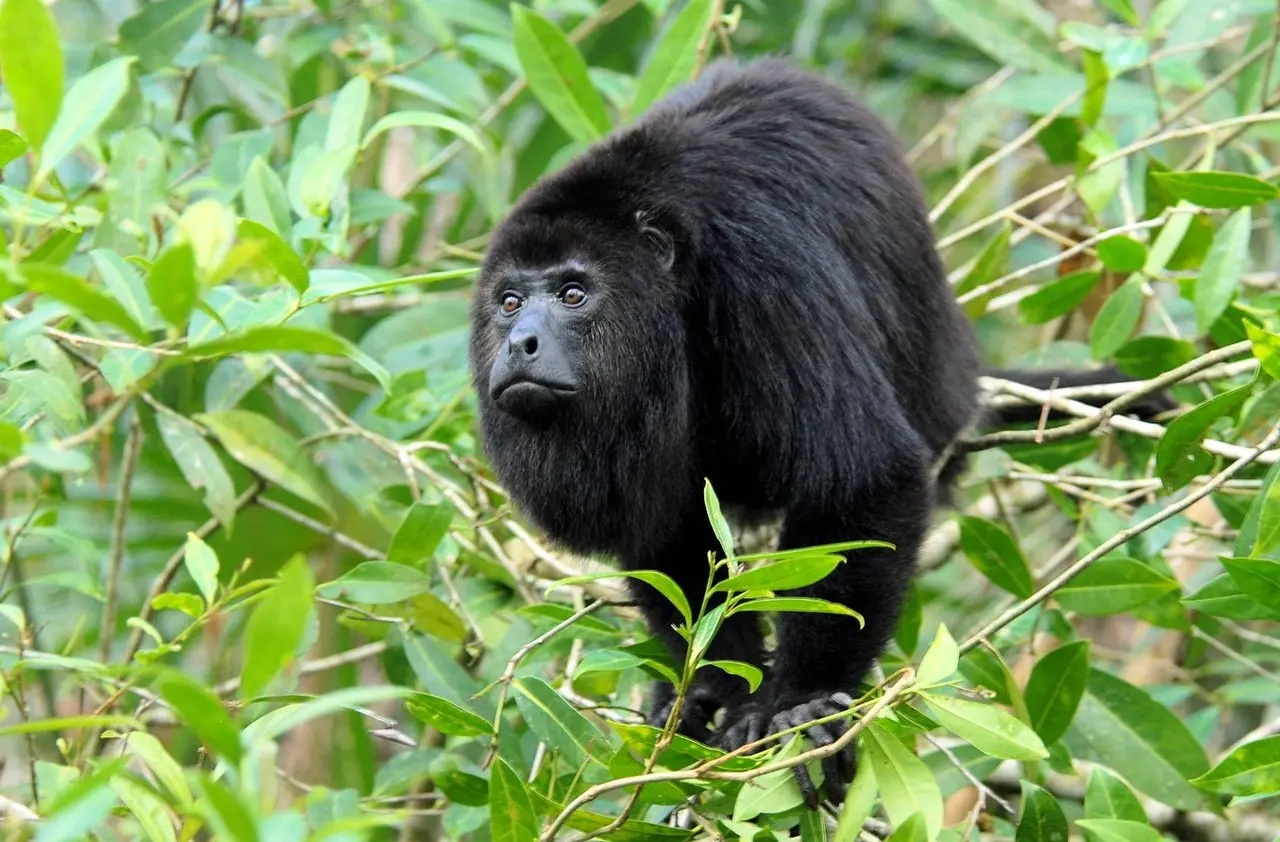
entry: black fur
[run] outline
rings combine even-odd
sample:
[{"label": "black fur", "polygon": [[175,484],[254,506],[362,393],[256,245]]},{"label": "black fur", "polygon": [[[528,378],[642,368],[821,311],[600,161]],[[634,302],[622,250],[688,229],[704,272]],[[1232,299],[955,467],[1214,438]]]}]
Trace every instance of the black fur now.
[{"label": "black fur", "polygon": [[[935,502],[931,465],[977,415],[979,365],[974,336],[948,284],[934,242],[921,189],[887,126],[845,92],[777,59],[742,65],[714,63],[695,81],[527,192],[493,237],[474,300],[472,354],[485,449],[515,503],[557,541],[579,552],[613,556],[629,569],[661,569],[682,584],[696,605],[707,582],[707,553],[717,547],[702,505],[703,477],[710,479],[723,502],[751,512],[783,511],[782,548],[860,539],[886,539],[896,551],[862,550],[805,594],[845,603],[866,618],[865,630],[850,619],[813,613],[778,616],[778,646],[764,686],[752,696],[741,679],[703,669],[681,725],[683,732],[730,748],[846,703],[892,633]],[[532,420],[500,410],[489,390],[489,372],[499,358],[525,352],[507,341],[513,318],[498,308],[512,284],[526,292],[543,339],[574,361],[573,396],[554,417]],[[734,619],[715,642],[710,657],[765,663],[756,622]],[[682,655],[684,644],[671,628],[679,619],[665,599],[643,585],[633,592],[655,632]],[[580,312],[556,311],[549,292],[574,265],[590,299]],[[853,769],[848,755],[827,766],[835,797]],[[726,707],[725,728],[710,735],[706,724],[719,707]],[[658,689],[653,720],[660,723],[671,692]],[[828,742],[848,727],[838,723],[813,739]]]}]

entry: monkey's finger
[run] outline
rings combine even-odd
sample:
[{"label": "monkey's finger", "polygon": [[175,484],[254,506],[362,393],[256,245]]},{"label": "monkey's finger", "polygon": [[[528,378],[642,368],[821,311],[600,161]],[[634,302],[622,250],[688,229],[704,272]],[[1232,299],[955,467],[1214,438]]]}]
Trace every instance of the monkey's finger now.
[{"label": "monkey's finger", "polygon": [[806,805],[812,810],[818,810],[820,801],[816,789],[804,764],[793,766],[793,770],[797,784]]},{"label": "monkey's finger", "polygon": [[831,695],[830,699],[844,709],[852,708],[856,702],[848,693],[838,692]]}]

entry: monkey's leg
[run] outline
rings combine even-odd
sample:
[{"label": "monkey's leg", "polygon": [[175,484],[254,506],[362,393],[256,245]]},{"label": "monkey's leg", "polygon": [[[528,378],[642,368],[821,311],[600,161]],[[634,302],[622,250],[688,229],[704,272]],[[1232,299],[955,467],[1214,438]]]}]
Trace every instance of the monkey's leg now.
[{"label": "monkey's leg", "polygon": [[[711,569],[707,555],[714,550],[720,555],[717,541],[702,511],[691,515],[672,538],[642,556],[625,559],[625,566],[630,570],[656,569],[670,576],[681,588],[695,615],[707,589]],[[705,743],[709,737],[708,727],[721,707],[748,695],[748,686],[745,680],[712,667],[704,667],[698,671],[685,699],[678,732]],[[684,621],[679,612],[664,595],[645,583],[629,579],[629,588],[653,633],[660,638],[680,663],[685,660],[688,643],[674,629]],[[705,660],[737,660],[763,667],[762,635],[756,615],[745,614],[726,621],[712,642]],[[674,687],[661,680],[655,685],[651,709],[646,720],[657,728],[664,725],[674,701]],[[723,599],[718,593],[709,601],[708,610]]]},{"label": "monkey's leg", "polygon": [[[783,525],[780,547],[790,549],[845,541],[874,539],[894,543],[896,550],[878,548],[854,550],[844,554],[847,560],[821,581],[793,593],[843,604],[863,616],[865,627],[849,616],[811,613],[779,613],[778,638],[768,696],[730,713],[733,719],[720,744],[728,750],[848,708],[865,673],[890,639],[912,576],[919,546],[929,522],[931,493],[929,470],[918,446],[908,439],[899,451],[884,442],[874,449],[885,455],[875,471],[865,470],[865,452],[856,476],[862,479],[842,488],[832,488],[828,497],[801,500],[792,506]],[[838,803],[854,773],[855,761],[851,744],[844,752],[825,759],[823,766],[827,794]],[[848,717],[808,728],[805,732],[819,746],[835,743],[852,725]],[[795,773],[810,806],[817,806],[816,793],[805,767],[797,765]]]}]

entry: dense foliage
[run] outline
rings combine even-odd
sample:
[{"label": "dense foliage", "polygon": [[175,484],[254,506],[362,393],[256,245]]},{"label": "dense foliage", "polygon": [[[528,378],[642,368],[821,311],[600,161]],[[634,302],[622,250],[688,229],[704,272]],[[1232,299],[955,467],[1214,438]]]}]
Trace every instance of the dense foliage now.
[{"label": "dense foliage", "polygon": [[[0,525],[0,825],[5,839],[472,840],[895,839],[1275,840],[1280,828],[1280,591],[1280,144],[1280,20],[1273,0],[746,0],[546,0],[509,7],[494,0],[0,0]],[[687,683],[699,667],[758,677],[750,665],[698,662],[724,614],[678,598],[695,654],[678,664],[654,646],[609,568],[554,552],[509,508],[477,448],[466,362],[467,294],[490,229],[526,187],[726,52],[744,57],[782,51],[846,84],[895,125],[930,195],[942,251],[992,364],[1118,365],[1131,378],[1100,413],[1067,394],[986,379],[988,400],[1053,405],[1076,418],[978,436],[957,511],[939,515],[906,616],[857,708],[858,775],[843,807],[807,813],[788,767],[826,753],[797,738],[756,756],[728,756],[637,722],[652,677]],[[823,577],[838,561],[829,548],[768,555],[768,534],[733,537],[708,487],[735,610],[834,608],[770,601],[773,589]],[[1167,386],[1183,408],[1154,424],[1122,418],[1125,403]]]}]

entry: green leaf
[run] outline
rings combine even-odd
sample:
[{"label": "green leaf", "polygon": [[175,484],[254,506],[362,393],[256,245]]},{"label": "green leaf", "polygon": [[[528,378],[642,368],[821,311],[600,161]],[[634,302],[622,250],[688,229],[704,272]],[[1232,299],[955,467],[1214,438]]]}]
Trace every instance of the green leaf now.
[{"label": "green leaf", "polygon": [[713,3],[709,0],[690,0],[676,16],[667,30],[653,48],[643,70],[638,77],[630,111],[633,117],[641,114],[670,91],[689,80],[696,65],[699,46],[710,28]]},{"label": "green leaf", "polygon": [[255,156],[250,165],[241,194],[245,218],[252,220],[280,235],[290,232],[291,214],[286,190],[280,178],[260,156]]},{"label": "green leaf", "polygon": [[1069,834],[1066,817],[1054,797],[1047,790],[1023,779],[1020,783],[1022,791],[1022,807],[1014,842],[1066,842]]},{"label": "green leaf", "polygon": [[930,838],[925,818],[919,813],[915,813],[904,822],[897,826],[885,842],[929,842]]},{"label": "green leaf", "polygon": [[1204,208],[1227,209],[1245,208],[1280,197],[1280,190],[1273,184],[1243,173],[1220,171],[1196,171],[1189,172],[1154,173],[1155,180],[1177,199],[1184,200]]},{"label": "green leaf", "polygon": [[426,693],[419,693],[403,701],[407,710],[416,718],[443,734],[462,737],[469,737],[493,734],[493,726],[488,720],[445,699]]},{"label": "green leaf", "polygon": [[178,329],[185,325],[199,298],[199,286],[196,274],[195,252],[189,242],[179,242],[163,251],[152,264],[147,275],[146,284],[151,300],[164,318]]},{"label": "green leaf", "polygon": [[817,555],[810,557],[799,557],[760,567],[720,581],[712,587],[711,592],[733,591],[737,592],[790,590],[803,587],[823,579],[840,564],[845,561],[844,557],[833,555]]},{"label": "green leaf", "polygon": [[1124,21],[1134,27],[1140,28],[1141,24],[1137,14],[1130,0],[1101,0],[1102,5],[1115,14]]},{"label": "green leaf", "polygon": [[1193,343],[1167,336],[1141,336],[1127,343],[1115,352],[1115,363],[1120,370],[1131,377],[1143,379],[1153,378],[1194,359],[1200,354],[1199,350]]},{"label": "green leaf", "polygon": [[1081,640],[1066,644],[1042,656],[1035,665],[1028,679],[1025,692],[1025,701],[1031,726],[1046,745],[1051,745],[1065,734],[1076,712],[1088,679],[1089,641]]},{"label": "green leaf", "polygon": [[622,577],[637,579],[651,586],[670,601],[677,609],[688,624],[692,625],[692,615],[688,601],[683,591],[675,581],[665,574],[654,570],[641,570],[639,571],[611,571],[567,577],[555,581],[547,589],[548,595],[554,588],[601,579]]},{"label": "green leaf", "polygon": [[469,124],[445,115],[427,111],[400,111],[383,116],[372,126],[361,142],[361,148],[367,148],[379,135],[396,128],[427,128],[443,130],[458,138],[471,147],[483,157],[492,157],[492,154],[480,135]]},{"label": "green leaf", "polygon": [[1143,298],[1140,275],[1133,275],[1114,291],[1101,308],[1090,330],[1090,346],[1092,357],[1098,361],[1108,358],[1127,342],[1138,325],[1143,307]]},{"label": "green leaf", "polygon": [[288,704],[271,711],[257,719],[244,729],[243,737],[247,746],[258,748],[308,722],[343,711],[348,711],[380,702],[411,697],[417,693],[409,688],[389,685],[347,687],[312,698],[301,704]]},{"label": "green leaf", "polygon": [[151,789],[124,775],[119,775],[110,780],[110,785],[135,821],[137,821],[146,838],[154,842],[177,842],[177,836],[165,802]]},{"label": "green leaf", "polygon": [[184,553],[184,564],[207,604],[211,605],[215,600],[218,581],[219,560],[216,554],[199,536],[192,532],[188,532]]},{"label": "green leaf", "polygon": [[278,581],[252,610],[246,626],[244,645],[244,661],[241,675],[240,698],[247,700],[256,697],[295,657],[304,637],[313,606],[314,579],[305,557],[299,553],[282,567]]},{"label": "green leaf", "polygon": [[412,567],[387,561],[365,561],[338,578],[320,586],[317,593],[326,598],[365,604],[384,604],[400,602],[430,591],[430,579],[422,572]]},{"label": "green leaf", "polygon": [[538,836],[537,819],[532,802],[523,782],[505,760],[498,756],[493,765],[490,776],[489,835],[493,842],[537,842]]},{"label": "green leaf", "polygon": [[1273,481],[1260,491],[1255,503],[1258,508],[1257,526],[1252,553],[1257,556],[1267,556],[1280,549],[1280,481]]},{"label": "green leaf", "polygon": [[990,290],[971,298],[970,293],[997,279],[1006,272],[1011,247],[1012,225],[1006,221],[997,232],[987,241],[974,261],[972,268],[963,280],[955,287],[955,293],[963,305],[966,313],[972,318],[977,318],[984,314],[988,303],[995,294],[996,290]]},{"label": "green leaf", "polygon": [[202,0],[158,0],[143,5],[139,12],[121,23],[118,31],[121,53],[137,56],[142,67],[150,71],[164,68],[174,59],[190,39],[202,28],[210,13],[210,5]]},{"label": "green leaf", "polygon": [[1258,558],[1221,558],[1222,563],[1233,581],[1243,594],[1271,612],[1280,611],[1280,561]]},{"label": "green leaf", "polygon": [[[800,820],[800,836],[801,842],[827,842],[826,830],[824,817],[820,812],[806,810],[801,813]],[[922,842],[928,842],[928,840],[922,837]]]},{"label": "green leaf", "polygon": [[1156,448],[1156,468],[1168,493],[1184,486],[1196,476],[1209,470],[1214,457],[1201,449],[1201,444],[1212,424],[1220,418],[1237,410],[1251,394],[1253,383],[1214,396],[1173,420],[1166,428],[1166,433],[1159,441]]},{"label": "green leaf", "polygon": [[1141,791],[1166,804],[1181,809],[1200,809],[1204,797],[1186,781],[1205,772],[1209,764],[1203,748],[1179,718],[1144,691],[1098,669],[1091,669],[1086,692],[1064,741],[1076,757],[1095,760],[1114,770]]},{"label": "green leaf", "polygon": [[613,751],[607,736],[603,733],[543,680],[534,676],[524,676],[514,682],[517,705],[532,731],[543,741],[554,747],[575,767],[579,766],[587,759],[592,759],[607,768]]},{"label": "green leaf", "polygon": [[959,660],[959,649],[954,639],[944,623],[940,623],[934,639],[921,662],[916,678],[916,685],[921,688],[944,683],[957,671]]},{"label": "green leaf", "polygon": [[1246,595],[1233,580],[1229,574],[1224,572],[1211,580],[1199,590],[1183,599],[1183,604],[1190,608],[1215,617],[1242,620],[1268,620],[1280,621],[1280,612],[1270,611]]},{"label": "green leaf", "polygon": [[880,725],[872,722],[864,732],[861,749],[873,768],[875,779],[878,784],[884,807],[890,821],[896,825],[903,823],[916,813],[923,815],[931,837],[936,836],[942,826],[943,816],[942,794],[934,777],[926,765]]},{"label": "green leaf", "polygon": [[1107,558],[1095,562],[1087,567],[1059,589],[1055,596],[1060,605],[1067,610],[1086,616],[1101,616],[1120,613],[1152,602],[1164,594],[1180,590],[1178,582],[1165,576],[1152,567],[1130,558]]},{"label": "green leaf", "polygon": [[262,256],[275,272],[282,277],[301,294],[307,290],[310,281],[309,272],[299,256],[294,251],[277,233],[266,226],[251,219],[241,219],[237,228],[238,241],[256,244],[261,250]]},{"label": "green leaf", "polygon": [[384,367],[347,340],[327,331],[284,325],[264,325],[254,327],[189,346],[183,355],[188,359],[214,358],[246,353],[289,352],[347,357],[369,371],[386,391],[390,392],[392,387],[390,375]]},{"label": "green leaf", "polygon": [[1085,830],[1091,842],[1166,842],[1165,837],[1148,824],[1132,821],[1109,819],[1081,819],[1076,822],[1077,826]]},{"label": "green leaf", "polygon": [[708,478],[704,483],[704,504],[711,526],[724,553],[726,558],[734,559],[734,544],[730,527],[724,516],[717,496]]},{"label": "green leaf", "polygon": [[465,642],[469,633],[465,623],[447,604],[433,593],[428,592],[416,595],[400,606],[393,612],[405,616],[415,628],[442,639],[457,642]]},{"label": "green leaf", "polygon": [[1096,270],[1082,270],[1066,275],[1018,301],[1019,314],[1027,324],[1041,324],[1068,313],[1081,303],[1095,286],[1102,274]]},{"label": "green leaf", "polygon": [[27,142],[19,135],[7,129],[0,129],[0,169],[25,154],[28,148]]},{"label": "green leaf", "polygon": [[178,465],[188,484],[197,489],[204,488],[204,504],[229,533],[233,527],[236,512],[234,484],[221,461],[195,425],[166,413],[156,413],[156,423],[166,447]]},{"label": "green leaf", "polygon": [[1098,257],[1107,268],[1113,271],[1127,274],[1141,270],[1145,264],[1147,257],[1147,248],[1143,243],[1123,235],[1115,235],[1099,242],[1096,247]]},{"label": "green leaf", "polygon": [[997,62],[1037,73],[1063,72],[1066,68],[1051,37],[1036,18],[1034,12],[1016,13],[1019,3],[1004,3],[992,9],[976,6],[965,0],[929,0],[934,9],[952,28],[959,36],[971,42]]},{"label": "green leaf", "polygon": [[1280,379],[1280,334],[1271,333],[1262,329],[1251,322],[1245,321],[1244,326],[1246,333],[1252,344],[1252,352],[1259,361],[1260,367],[1273,378]]},{"label": "green leaf", "polygon": [[90,138],[102,125],[115,109],[128,90],[131,77],[131,66],[136,60],[132,55],[113,59],[93,69],[75,81],[67,92],[63,105],[42,146],[40,162],[34,181],[40,183],[69,155]]},{"label": "green leaf", "polygon": [[927,693],[922,694],[938,722],[985,753],[997,758],[1027,761],[1041,760],[1048,757],[1048,752],[1041,740],[1031,728],[1014,717],[991,705]]},{"label": "green leaf", "polygon": [[[795,774],[791,768],[784,768],[760,776],[752,781],[752,785],[741,787],[734,802],[732,816],[735,821],[745,821],[760,815],[775,815],[788,812],[803,804],[803,796],[795,779]],[[801,740],[792,740],[785,744],[773,760],[788,760],[801,752]],[[822,771],[814,764],[810,764],[821,780]],[[822,785],[815,779],[815,786]]]},{"label": "green leaf", "polygon": [[210,429],[229,454],[244,466],[265,479],[332,514],[332,509],[326,497],[321,476],[295,438],[265,416],[244,410],[233,409],[214,413],[200,413],[194,416],[194,420]]},{"label": "green leaf", "polygon": [[132,731],[123,738],[125,751],[141,759],[157,780],[181,806],[188,806],[192,799],[191,790],[182,768],[157,738],[144,731]]},{"label": "green leaf", "polygon": [[164,670],[156,684],[157,690],[179,719],[191,729],[203,745],[236,766],[240,763],[242,752],[239,733],[219,699],[199,684],[176,671]]},{"label": "green leaf", "polygon": [[784,612],[836,614],[852,617],[858,621],[860,628],[865,626],[864,618],[857,612],[841,604],[822,599],[801,597],[772,597],[748,600],[735,605],[731,613],[736,614],[744,611],[753,612]]},{"label": "green leaf", "polygon": [[5,726],[0,726],[0,737],[8,737],[16,735],[44,733],[83,728],[104,728],[116,726],[134,729],[145,727],[142,723],[131,717],[120,715],[85,715],[81,716],[49,717],[40,719],[21,721]]},{"label": "green leaf", "polygon": [[1280,736],[1271,736],[1244,744],[1236,748],[1205,774],[1192,780],[1191,783],[1206,790],[1240,796],[1269,796],[1280,794]]},{"label": "green leaf", "polygon": [[1234,212],[1216,233],[1195,285],[1194,299],[1197,331],[1202,335],[1221,317],[1233,300],[1248,263],[1252,218],[1252,212],[1247,208]]},{"label": "green leaf", "polygon": [[745,662],[733,660],[711,660],[702,662],[701,666],[709,666],[717,668],[725,672],[745,679],[748,683],[750,692],[754,693],[758,688],[763,678],[763,672],[760,668]]},{"label": "green leaf", "polygon": [[251,811],[243,802],[238,794],[218,780],[202,772],[194,773],[196,786],[204,803],[204,809],[199,812],[208,816],[212,829],[216,831],[217,838],[229,840],[233,842],[258,842],[259,838],[258,830]]},{"label": "green leaf", "polygon": [[448,532],[454,513],[453,507],[447,503],[427,504],[414,501],[393,536],[387,554],[388,560],[417,567],[423,566],[432,559],[440,543]]},{"label": "green leaf", "polygon": [[5,0],[0,6],[0,77],[12,103],[18,126],[31,146],[38,149],[42,146],[59,113],[64,91],[64,64],[62,42],[52,14],[42,0]]},{"label": "green leaf", "polygon": [[117,300],[104,294],[81,279],[70,274],[59,268],[32,263],[23,263],[19,268],[21,279],[30,291],[53,298],[80,312],[89,319],[114,325],[122,329],[132,338],[142,343],[150,342],[148,334]]},{"label": "green leaf", "polygon": [[548,112],[574,140],[587,143],[597,140],[609,131],[610,126],[603,99],[590,81],[586,61],[564,34],[552,23],[526,7],[512,4],[515,50],[531,90]]},{"label": "green leaf", "polygon": [[870,815],[874,807],[878,789],[872,765],[868,763],[857,763],[855,776],[849,787],[833,837],[831,842],[857,842],[865,821]]},{"label": "green leaf", "polygon": [[362,75],[353,75],[338,92],[334,99],[328,122],[324,148],[327,153],[353,152],[359,148],[361,134],[367,113],[371,87],[369,79]]},{"label": "green leaf", "polygon": [[1089,778],[1085,798],[1085,817],[1092,819],[1119,819],[1147,823],[1147,815],[1140,801],[1123,781],[1100,767],[1094,766]]},{"label": "green leaf", "polygon": [[1026,561],[1010,535],[1001,527],[989,521],[977,517],[961,515],[958,519],[960,526],[960,541],[963,552],[977,570],[993,583],[1020,598],[1026,598],[1035,590]]}]

